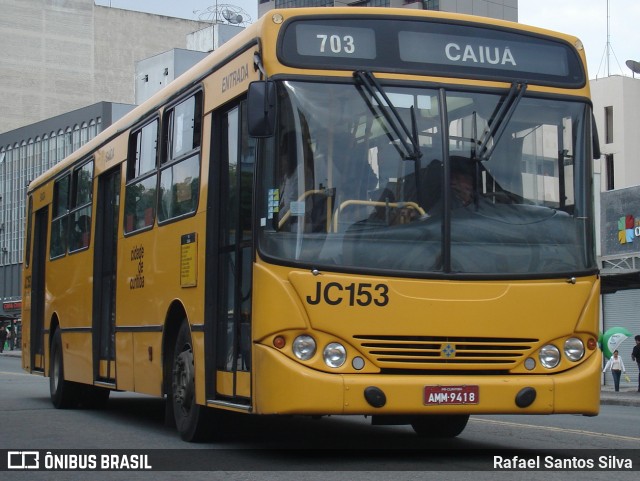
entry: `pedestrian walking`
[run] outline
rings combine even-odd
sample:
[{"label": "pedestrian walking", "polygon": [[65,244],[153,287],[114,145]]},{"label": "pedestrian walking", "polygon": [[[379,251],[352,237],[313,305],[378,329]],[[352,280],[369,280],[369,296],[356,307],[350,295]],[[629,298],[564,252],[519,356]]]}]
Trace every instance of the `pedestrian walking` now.
[{"label": "pedestrian walking", "polygon": [[15,332],[13,328],[11,326],[7,326],[7,341],[9,350],[13,351],[14,349],[15,336]]},{"label": "pedestrian walking", "polygon": [[612,357],[608,361],[603,369],[603,373],[610,369],[614,382],[614,387],[616,392],[619,392],[620,380],[622,373],[626,372],[624,364],[622,360],[619,356],[618,350],[615,350]]},{"label": "pedestrian walking", "polygon": [[4,325],[0,326],[0,353],[2,353],[4,349],[4,346],[6,342],[7,338],[7,332],[6,328]]},{"label": "pedestrian walking", "polygon": [[638,380],[638,392],[640,392],[640,335],[636,335],[635,338],[636,344],[633,349],[632,352],[631,356],[633,361],[637,362],[639,371]]}]

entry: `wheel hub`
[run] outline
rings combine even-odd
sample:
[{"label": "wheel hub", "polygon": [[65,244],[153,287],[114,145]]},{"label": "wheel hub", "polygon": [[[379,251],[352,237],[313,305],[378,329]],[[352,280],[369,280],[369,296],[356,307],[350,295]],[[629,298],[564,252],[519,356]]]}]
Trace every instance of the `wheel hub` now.
[{"label": "wheel hub", "polygon": [[177,405],[185,412],[189,411],[194,398],[193,356],[192,351],[188,350],[180,353],[177,358],[173,376],[173,385],[174,399]]}]

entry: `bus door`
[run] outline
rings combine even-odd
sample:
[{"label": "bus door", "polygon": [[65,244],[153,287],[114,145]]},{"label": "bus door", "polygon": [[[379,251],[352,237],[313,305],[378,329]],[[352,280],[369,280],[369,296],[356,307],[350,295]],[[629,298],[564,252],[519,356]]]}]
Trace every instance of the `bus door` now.
[{"label": "bus door", "polygon": [[251,395],[250,386],[251,354],[251,295],[253,252],[252,231],[252,197],[254,170],[255,141],[249,138],[246,125],[245,104],[241,104],[222,113],[217,126],[220,149],[219,196],[212,210],[217,220],[217,246],[214,250],[217,256],[216,310],[215,359],[216,369],[215,398],[231,400],[241,404],[248,404]]},{"label": "bus door", "polygon": [[32,262],[31,297],[30,342],[30,364],[33,371],[44,372],[44,337],[45,291],[45,272],[47,253],[48,213],[48,207],[38,210],[35,214],[33,251]]},{"label": "bus door", "polygon": [[116,168],[100,176],[98,183],[98,197],[97,206],[94,263],[93,319],[93,338],[94,380],[115,385],[115,320],[117,248],[118,225],[120,196],[120,169]]}]

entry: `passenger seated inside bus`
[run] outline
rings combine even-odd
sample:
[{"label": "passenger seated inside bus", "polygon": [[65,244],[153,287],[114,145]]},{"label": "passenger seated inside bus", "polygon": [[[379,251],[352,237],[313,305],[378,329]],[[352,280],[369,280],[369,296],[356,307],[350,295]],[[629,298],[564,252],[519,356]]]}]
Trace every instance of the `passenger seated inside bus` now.
[{"label": "passenger seated inside bus", "polygon": [[71,247],[72,250],[80,249],[88,246],[89,244],[91,225],[91,217],[87,215],[79,215],[75,223],[73,231],[73,244]]},{"label": "passenger seated inside bus", "polygon": [[458,157],[452,157],[451,162],[452,166],[451,171],[450,183],[452,192],[452,207],[465,207],[471,204],[476,196],[476,189],[474,188],[475,180],[475,167],[470,159]]},{"label": "passenger seated inside bus", "polygon": [[346,217],[353,222],[369,215],[370,209],[361,202],[369,199],[369,193],[377,186],[377,178],[368,161],[366,149],[349,134],[329,131],[324,131],[312,142],[306,142],[292,132],[281,137],[279,144],[280,172],[283,180],[279,190],[278,228],[291,231],[303,228],[303,232],[329,232],[333,230],[332,223],[336,211],[347,210]]},{"label": "passenger seated inside bus", "polygon": [[[478,205],[479,198],[476,166],[475,161],[467,157],[455,156],[451,156],[450,161],[451,171],[450,176],[451,198],[451,208],[455,209],[470,206],[472,203]],[[444,203],[442,184],[444,179],[443,170],[443,164],[438,160],[434,160],[424,171],[422,182],[422,187],[424,190],[424,198],[428,199],[425,203],[427,206],[427,211],[431,216],[438,215],[442,215],[442,211]]]},{"label": "passenger seated inside bus", "polygon": [[277,196],[278,230],[295,231],[301,228],[305,231],[315,231],[322,227],[319,210],[323,209],[324,200],[316,197],[324,195],[323,190],[314,188],[313,181],[313,173],[312,154],[309,146],[306,142],[301,146],[302,140],[297,136],[295,130],[281,134],[277,147],[279,160],[278,169],[278,176],[281,180]]}]

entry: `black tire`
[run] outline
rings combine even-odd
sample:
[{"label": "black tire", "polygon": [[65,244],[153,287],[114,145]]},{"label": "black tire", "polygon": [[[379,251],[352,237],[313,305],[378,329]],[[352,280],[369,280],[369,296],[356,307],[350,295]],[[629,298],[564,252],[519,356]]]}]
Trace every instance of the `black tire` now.
[{"label": "black tire", "polygon": [[50,385],[50,392],[51,400],[54,406],[59,409],[66,409],[75,407],[78,405],[80,389],[80,384],[65,380],[64,375],[63,355],[62,348],[61,333],[60,329],[56,329],[53,335],[50,351],[49,369]]},{"label": "black tire", "polygon": [[172,376],[170,400],[173,404],[173,411],[176,427],[182,439],[189,442],[203,441],[210,437],[211,408],[196,404],[195,395],[195,376],[192,345],[189,327],[186,321],[181,325],[177,338],[172,363]]},{"label": "black tire", "polygon": [[417,417],[412,420],[411,425],[414,430],[420,437],[431,438],[452,438],[458,436],[465,428],[469,419],[469,415],[426,415]]}]

